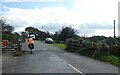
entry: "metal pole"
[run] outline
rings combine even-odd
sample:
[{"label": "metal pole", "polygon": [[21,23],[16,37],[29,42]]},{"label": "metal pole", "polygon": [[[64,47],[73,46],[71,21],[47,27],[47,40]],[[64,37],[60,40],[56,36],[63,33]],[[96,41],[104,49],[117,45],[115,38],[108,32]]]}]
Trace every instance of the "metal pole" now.
[{"label": "metal pole", "polygon": [[114,21],[114,39],[115,37],[115,19]]}]

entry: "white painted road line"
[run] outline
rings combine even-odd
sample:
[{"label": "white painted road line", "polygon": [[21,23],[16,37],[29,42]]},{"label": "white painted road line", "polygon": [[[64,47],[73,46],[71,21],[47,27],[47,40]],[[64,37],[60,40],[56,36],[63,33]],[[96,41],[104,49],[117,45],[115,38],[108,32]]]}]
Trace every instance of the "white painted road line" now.
[{"label": "white painted road line", "polygon": [[69,66],[79,73],[84,74],[79,70],[75,68],[75,67],[70,64],[67,65]]}]

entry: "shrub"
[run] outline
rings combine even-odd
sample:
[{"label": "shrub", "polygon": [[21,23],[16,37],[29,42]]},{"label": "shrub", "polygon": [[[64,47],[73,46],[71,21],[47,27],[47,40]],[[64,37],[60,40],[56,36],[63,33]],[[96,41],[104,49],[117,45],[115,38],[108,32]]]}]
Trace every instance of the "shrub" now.
[{"label": "shrub", "polygon": [[24,37],[20,36],[16,34],[11,34],[13,33],[9,34],[3,34],[2,40],[3,39],[4,40],[8,40],[9,42],[9,46],[13,46],[12,45],[17,43],[19,38],[20,38],[23,43],[25,41]]},{"label": "shrub", "polygon": [[93,43],[86,41],[87,42],[84,41],[80,46],[79,50],[77,51],[79,54],[91,57],[93,54],[96,48],[96,47],[95,43]]},{"label": "shrub", "polygon": [[106,39],[105,38],[104,43],[107,43],[109,45],[118,43],[117,42],[117,40],[111,37],[110,37]]},{"label": "shrub", "polygon": [[102,56],[106,56],[105,55],[107,56],[111,54],[110,53],[108,50],[108,46],[107,48],[105,43],[99,43],[98,42],[97,47],[93,55],[92,54],[92,58],[99,59],[101,60]]},{"label": "shrub", "polygon": [[[117,40],[111,37],[107,38],[106,38],[101,41],[97,41],[97,42],[92,39],[92,42],[89,38],[80,40],[80,45],[79,49],[75,49],[77,50],[75,51],[81,55],[83,55],[94,58],[95,59],[97,59],[103,61],[108,62],[115,65],[120,66],[119,62],[120,64],[120,57],[119,59],[120,53],[120,42],[117,41],[118,39]],[[68,48],[70,49],[69,45]],[[70,40],[69,42],[71,42]]]},{"label": "shrub", "polygon": [[111,45],[110,49],[110,53],[116,56],[120,56],[120,45],[118,44],[114,45]]}]

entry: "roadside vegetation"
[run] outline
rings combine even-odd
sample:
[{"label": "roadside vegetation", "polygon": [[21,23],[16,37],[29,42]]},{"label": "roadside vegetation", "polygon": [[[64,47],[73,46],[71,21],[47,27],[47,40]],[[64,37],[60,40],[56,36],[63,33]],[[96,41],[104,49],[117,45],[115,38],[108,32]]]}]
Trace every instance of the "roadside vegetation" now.
[{"label": "roadside vegetation", "polygon": [[[53,45],[65,50],[80,54],[81,55],[87,56],[91,58],[106,62],[108,62],[115,65],[120,66],[120,38],[118,37],[115,38],[111,37],[100,36],[86,37],[83,36],[81,37],[77,35],[77,30],[74,30],[71,26],[67,27],[63,27],[61,30],[57,31],[53,34],[51,34],[47,31],[42,31],[38,29],[33,27],[29,27],[25,28],[25,32],[21,32],[21,35],[16,32],[12,32],[14,31],[14,27],[13,27],[9,24],[3,19],[1,19],[0,22],[2,26],[2,40],[9,40],[10,43],[8,44],[11,45],[16,44],[18,39],[20,38],[22,41],[22,42],[26,41],[23,39],[27,38],[27,36],[31,34],[35,34],[36,40],[40,40],[40,41],[44,42],[47,37],[48,39],[48,37],[53,39],[54,41]],[[76,46],[74,43],[72,44],[71,45],[66,43],[66,39],[67,40],[72,38],[73,40],[77,40],[79,43],[77,47]],[[0,44],[1,46],[1,42]]]},{"label": "roadside vegetation", "polygon": [[2,26],[2,31],[1,29],[2,35],[2,40],[8,40],[9,42],[9,46],[12,46],[13,44],[17,44],[18,39],[20,38],[22,42],[24,41],[24,37],[22,36],[20,36],[20,34],[16,32],[12,32],[14,31],[14,27],[13,27],[9,24],[7,23],[5,19],[1,19],[0,22]]},{"label": "roadside vegetation", "polygon": [[[72,50],[72,52],[78,53],[78,54],[90,57],[94,59],[100,60],[106,62],[108,62],[115,65],[120,66],[120,57],[119,59],[120,55],[120,38],[117,38],[115,39],[111,37],[98,36],[94,36],[92,37],[87,37],[89,38],[83,37],[81,37],[81,40],[77,40],[80,42],[79,46],[75,49]],[[68,45],[66,50],[69,51],[71,50],[71,47]]]},{"label": "roadside vegetation", "polygon": [[[75,48],[77,49],[72,49],[71,46],[65,44],[55,43],[55,45],[53,44],[55,46],[59,47],[68,51],[72,52],[85,56],[95,59],[109,63],[114,64],[112,65],[120,66],[120,50],[119,52],[120,48],[120,44],[119,41],[116,41],[116,43],[114,42],[114,38],[110,37],[104,37],[103,39],[99,40],[97,40],[101,38],[104,36],[95,36],[88,38],[82,37],[81,39],[83,40],[77,40],[80,42],[79,47]],[[120,41],[120,38],[116,38],[117,40],[119,39]],[[93,40],[89,40],[92,38],[93,38]]]},{"label": "roadside vegetation", "polygon": [[[87,56],[91,58],[106,62],[119,66],[120,66],[120,57],[119,59],[120,55],[120,38],[118,37],[115,38],[111,37],[99,36],[87,37],[83,37],[85,36],[81,37],[77,36],[76,30],[75,30],[70,27],[65,27],[67,28],[64,28],[60,31],[55,33],[54,36],[54,38],[55,44],[52,45],[54,45],[61,48],[66,50],[69,51],[76,53],[80,54],[81,55]],[[75,46],[76,46],[73,42],[72,44],[74,45],[67,45],[66,42],[67,39],[71,39],[72,38],[73,40],[77,40],[79,43],[79,45],[76,49]],[[71,50],[72,48],[72,51]]]},{"label": "roadside vegetation", "polygon": [[58,43],[54,43],[53,45],[62,49],[66,49],[66,44]]}]

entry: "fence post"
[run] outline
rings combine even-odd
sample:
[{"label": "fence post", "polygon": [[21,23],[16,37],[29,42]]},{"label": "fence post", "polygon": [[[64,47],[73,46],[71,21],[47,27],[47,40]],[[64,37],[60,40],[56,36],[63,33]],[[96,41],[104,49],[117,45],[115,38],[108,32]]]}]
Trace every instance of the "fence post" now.
[{"label": "fence post", "polygon": [[18,51],[21,52],[21,41],[19,37],[18,42]]},{"label": "fence post", "polygon": [[75,40],[72,38],[70,38],[66,40],[67,50],[71,51],[75,51],[80,47],[80,43],[79,40]]}]

